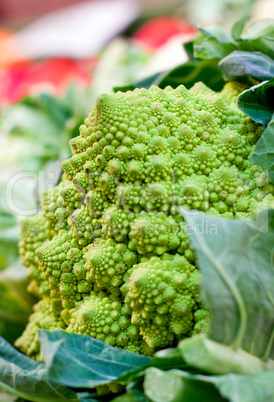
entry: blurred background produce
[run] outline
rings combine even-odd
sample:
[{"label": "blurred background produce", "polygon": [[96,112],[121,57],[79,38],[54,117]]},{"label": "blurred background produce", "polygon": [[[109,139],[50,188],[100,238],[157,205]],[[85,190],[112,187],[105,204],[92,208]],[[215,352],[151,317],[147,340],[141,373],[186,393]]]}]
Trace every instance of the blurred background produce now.
[{"label": "blurred background produce", "polygon": [[26,268],[20,264],[17,245],[20,231],[20,219],[38,212],[40,192],[56,184],[60,176],[60,161],[69,157],[68,140],[78,134],[78,129],[91,108],[97,95],[104,92],[111,92],[114,87],[123,87],[178,66],[187,61],[188,57],[181,43],[188,42],[197,32],[197,25],[205,27],[211,24],[220,24],[229,31],[234,22],[245,15],[251,15],[251,21],[274,16],[274,6],[272,0],[185,0],[179,1],[149,0],[110,0],[81,2],[70,0],[41,1],[33,0],[2,0],[0,7],[0,334],[10,341],[16,339],[22,331],[34,301],[26,291]]}]

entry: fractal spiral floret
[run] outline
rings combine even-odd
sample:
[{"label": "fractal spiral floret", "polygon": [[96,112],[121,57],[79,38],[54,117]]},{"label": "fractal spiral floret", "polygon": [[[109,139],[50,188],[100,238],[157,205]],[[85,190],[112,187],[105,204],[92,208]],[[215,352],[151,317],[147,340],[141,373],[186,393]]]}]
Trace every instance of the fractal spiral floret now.
[{"label": "fractal spiral floret", "polygon": [[262,209],[274,203],[273,187],[268,181],[267,175],[257,166],[251,164],[248,158],[262,132],[262,127],[254,123],[237,109],[235,102],[237,88],[228,83],[221,93],[216,93],[199,83],[189,90],[180,85],[176,90],[168,87],[163,90],[155,86],[150,88],[99,96],[93,108],[80,129],[80,135],[70,141],[73,156],[62,163],[64,171],[60,185],[43,192],[41,202],[44,213],[23,220],[20,247],[23,262],[28,268],[29,290],[41,299],[35,308],[25,331],[15,345],[33,358],[41,358],[37,328],[53,329],[62,328],[69,332],[89,335],[116,347],[151,356],[156,350],[176,344],[179,340],[207,330],[210,316],[199,295],[200,276],[194,253],[189,242],[185,224],[179,208],[193,209],[229,219],[245,218],[251,219]]}]

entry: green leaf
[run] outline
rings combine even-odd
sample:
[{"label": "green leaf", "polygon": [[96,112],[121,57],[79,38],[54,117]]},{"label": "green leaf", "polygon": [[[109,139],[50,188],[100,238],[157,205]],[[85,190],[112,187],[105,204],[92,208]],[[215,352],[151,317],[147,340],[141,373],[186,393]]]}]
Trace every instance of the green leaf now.
[{"label": "green leaf", "polygon": [[247,115],[252,119],[257,122],[267,126],[257,144],[250,159],[251,162],[260,166],[263,170],[267,171],[270,181],[274,184],[274,77],[271,80],[264,82],[252,87],[248,90],[244,91],[238,98],[238,107]]},{"label": "green leaf", "polygon": [[86,397],[81,397],[79,398],[79,402],[100,402],[99,400],[92,397],[84,396]]},{"label": "green leaf", "polygon": [[150,365],[151,366],[167,370],[167,369],[174,368],[186,368],[186,364],[183,360],[181,354],[177,348],[167,348],[169,349],[164,349],[157,352],[156,352],[151,360]]},{"label": "green leaf", "polygon": [[238,44],[240,50],[254,51],[258,51],[263,53],[274,59],[274,19],[262,19],[255,22],[251,25],[244,31]]},{"label": "green leaf", "polygon": [[201,34],[199,34],[195,37],[189,42],[184,44],[184,48],[191,59],[220,59],[224,57],[238,48],[233,42],[232,36],[221,27],[216,25],[214,25],[204,29],[200,28]]},{"label": "green leaf", "polygon": [[[79,126],[82,124],[92,105],[94,100],[94,94],[90,88],[82,88],[72,83],[65,94],[62,98],[57,98],[48,93],[42,92],[38,94],[26,97],[19,103],[12,105],[3,108],[1,119],[1,130],[11,138],[17,140],[10,144],[12,145],[7,158],[8,163],[13,157],[17,164],[21,162],[23,171],[37,171],[42,168],[48,160],[69,157],[69,149],[68,142],[70,138],[79,135]],[[19,153],[17,149],[19,140],[21,145]],[[13,155],[15,149],[19,155]]]},{"label": "green leaf", "polygon": [[79,392],[81,393],[77,393],[77,396],[79,400],[79,402],[99,402],[101,401],[94,396],[98,396],[97,395],[91,394],[87,392]]},{"label": "green leaf", "polygon": [[274,110],[274,77],[270,80],[254,86],[249,89],[242,92],[239,96],[237,101],[237,105],[239,109],[253,120],[258,123],[262,124],[265,126],[271,121]]},{"label": "green leaf", "polygon": [[184,361],[180,352],[177,348],[169,348],[156,352],[147,364],[139,367],[139,368],[127,371],[120,376],[117,381],[124,383],[128,383],[137,379],[138,377],[143,375],[144,371],[147,367],[154,367],[165,370],[168,370],[173,368],[188,369],[189,365]]},{"label": "green leaf", "polygon": [[0,388],[0,401],[3,402],[17,402],[17,396],[14,395],[6,392]]},{"label": "green leaf", "polygon": [[14,342],[17,337],[20,336],[23,331],[28,320],[29,315],[32,313],[32,306],[36,300],[27,291],[28,281],[26,277],[26,268],[18,261],[1,272],[0,273],[0,335],[4,337],[10,342]]},{"label": "green leaf", "polygon": [[123,383],[128,383],[135,379],[139,376],[143,375],[144,370],[148,367],[155,367],[164,370],[168,370],[174,368],[184,369],[188,369],[189,365],[184,361],[180,352],[177,348],[170,348],[161,350],[154,354],[154,355],[147,364],[142,366],[137,369],[128,371],[121,375],[118,380]]},{"label": "green leaf", "polygon": [[242,33],[246,23],[249,19],[251,17],[247,16],[245,16],[240,19],[241,20],[236,21],[232,27],[231,32],[232,37],[234,41],[236,41],[240,40],[241,36]]},{"label": "green leaf", "polygon": [[273,343],[274,313],[274,262],[273,258],[274,252],[274,210],[266,210],[261,212],[254,221],[222,219],[193,211],[181,210],[187,224],[186,227],[196,254],[202,277],[201,297],[212,313],[211,326],[209,337],[217,342],[230,346],[234,350],[242,349],[266,361],[270,354]]},{"label": "green leaf", "polygon": [[21,103],[30,106],[31,108],[39,110],[50,117],[50,118],[56,125],[58,128],[62,129],[66,121],[69,117],[71,112],[69,107],[65,103],[62,99],[54,97],[52,94],[45,92],[39,92],[41,93],[31,95],[24,98]]},{"label": "green leaf", "polygon": [[228,33],[225,29],[220,26],[216,25],[212,25],[206,28],[199,28],[202,33],[207,37],[216,39],[219,43],[230,44],[234,43],[233,42],[233,39],[231,34]]},{"label": "green leaf", "polygon": [[[215,376],[195,375],[179,370],[171,370],[167,372],[162,372],[156,369],[149,369],[148,374],[145,380],[145,387],[152,401],[193,402],[207,401],[252,402],[272,402],[274,397],[274,371],[264,372],[253,374],[232,374]],[[166,395],[165,390],[170,389],[170,394]],[[168,399],[161,399],[163,394]],[[163,386],[166,385],[166,389]]]},{"label": "green leaf", "polygon": [[224,376],[220,376],[212,378],[214,384],[222,396],[232,402],[256,402],[260,401],[267,402],[272,402],[274,399],[274,371],[267,372],[263,372],[255,374],[243,375],[239,375],[231,374]]},{"label": "green leaf", "polygon": [[20,236],[20,231],[19,224],[14,215],[1,212],[0,210],[0,273],[3,268],[7,268],[10,264],[14,263],[18,256],[18,244]]},{"label": "green leaf", "polygon": [[219,66],[222,70],[223,76],[225,80],[234,79],[236,78],[250,76],[260,81],[269,80],[274,76],[274,60],[267,56],[259,52],[234,51],[220,61]]},{"label": "green leaf", "polygon": [[148,398],[141,392],[136,390],[132,390],[124,394],[117,397],[112,400],[114,402],[149,402]]},{"label": "green leaf", "polygon": [[[60,138],[62,131],[58,123],[48,114],[41,110],[24,103],[19,103],[10,106],[4,109],[1,124],[1,130],[9,136],[11,144],[9,152],[6,159],[6,163],[12,162],[14,158],[21,169],[26,172],[33,171],[38,171],[46,161],[52,158],[58,158],[60,151]],[[21,143],[20,151],[16,156],[16,149]],[[12,144],[11,139],[14,140]]]},{"label": "green leaf", "polygon": [[196,380],[195,376],[188,375],[188,373],[180,375],[183,371],[172,370],[165,372],[153,367],[146,369],[146,372],[144,382],[144,391],[146,396],[153,402],[189,402],[187,401],[196,402],[216,402],[223,401],[218,392],[210,382]]},{"label": "green leaf", "polygon": [[42,330],[39,333],[41,346],[46,366],[48,368],[50,375],[61,383],[69,386],[73,388],[91,388],[117,380],[122,374],[130,370],[133,370],[143,366],[150,362],[150,358],[113,347],[101,341],[88,336],[73,334],[60,330],[51,332]]},{"label": "green leaf", "polygon": [[228,346],[215,342],[203,335],[198,335],[193,337],[184,339],[179,343],[178,348],[182,354],[183,360],[191,366],[203,372],[214,374],[245,373],[256,373],[265,370],[271,370],[274,368],[274,364],[272,361],[267,364],[260,359],[242,350],[235,351]]},{"label": "green leaf", "polygon": [[162,76],[157,85],[161,88],[164,88],[169,85],[174,88],[182,84],[188,89],[192,87],[195,83],[201,81],[210,88],[215,91],[219,91],[223,88],[224,82],[221,72],[220,68],[218,67],[217,60],[205,60],[198,62],[188,62],[175,68],[169,72]]},{"label": "green leaf", "polygon": [[42,135],[47,135],[51,137],[57,134],[58,130],[58,126],[55,121],[51,119],[49,115],[46,114],[41,110],[35,108],[30,105],[22,103],[20,103],[4,108],[1,124],[2,130],[10,133],[13,135],[22,136],[30,138],[37,138],[39,134],[41,142],[43,141]]},{"label": "green leaf", "polygon": [[129,85],[121,86],[117,86],[113,88],[113,90],[115,93],[119,91],[122,92],[132,91],[137,88],[137,85],[131,84]]},{"label": "green leaf", "polygon": [[200,59],[221,59],[237,49],[236,45],[232,43],[220,43],[216,38],[212,37],[205,37],[204,39],[199,42],[195,43],[194,44],[194,57]]},{"label": "green leaf", "polygon": [[274,120],[272,120],[264,131],[256,146],[250,159],[251,162],[259,166],[268,173],[268,176],[271,182],[274,183]]},{"label": "green leaf", "polygon": [[162,79],[166,74],[166,72],[159,72],[161,73],[157,73],[145,78],[140,81],[137,82],[136,85],[139,88],[144,88],[148,89],[153,85],[157,85],[158,87]]},{"label": "green leaf", "polygon": [[184,44],[184,47],[191,60],[195,59],[221,59],[229,55],[234,51],[237,50],[252,52],[260,52],[274,60],[274,20],[269,19],[257,21],[246,29],[244,31],[244,27],[248,19],[249,18],[245,16],[234,24],[231,31],[231,35],[225,31],[221,26],[211,26],[205,29],[200,28],[201,33],[196,36],[189,42]]},{"label": "green leaf", "polygon": [[267,36],[268,37],[274,37],[274,19],[268,18],[266,19],[261,19],[256,21],[247,28],[244,33],[242,37],[244,39],[248,40],[257,39],[261,37]]},{"label": "green leaf", "polygon": [[149,77],[145,80],[139,82],[131,86],[117,87],[113,88],[115,92],[120,91],[124,92],[138,88],[143,88],[149,89],[152,85],[156,85],[163,89],[167,86],[175,88],[182,84],[189,89],[197,82],[202,81],[206,85],[213,90],[218,91],[222,89],[225,82],[222,77],[221,70],[218,66],[218,60],[203,60],[198,62],[194,61],[188,62],[176,67],[168,72],[163,72]]},{"label": "green leaf", "polygon": [[54,380],[50,379],[45,369],[44,364],[30,359],[16,350],[6,341],[0,337],[0,387],[18,396],[31,401],[42,402],[58,402],[62,401],[77,402],[78,399],[75,393],[71,390],[59,384]]},{"label": "green leaf", "polygon": [[144,88],[148,89],[153,85],[158,85],[160,81],[162,76],[165,76],[166,72],[160,72],[147,77],[135,83],[136,84],[127,85],[119,87],[115,87],[113,88],[114,92],[121,91],[121,92],[125,92],[129,90],[131,91],[135,89],[136,88]]},{"label": "green leaf", "polygon": [[183,43],[183,47],[187,54],[190,60],[193,61],[195,60],[194,53],[194,44],[202,40],[205,36],[201,33],[199,33],[191,40],[189,42]]}]

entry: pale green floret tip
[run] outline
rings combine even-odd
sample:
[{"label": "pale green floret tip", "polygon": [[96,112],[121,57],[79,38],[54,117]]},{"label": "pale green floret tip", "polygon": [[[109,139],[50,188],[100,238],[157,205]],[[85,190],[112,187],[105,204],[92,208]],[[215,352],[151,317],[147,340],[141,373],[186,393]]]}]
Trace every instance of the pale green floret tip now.
[{"label": "pale green floret tip", "polygon": [[243,115],[236,107],[235,98],[244,89],[241,84],[227,83],[221,93],[215,93],[200,82],[188,91],[183,85],[175,89],[169,87],[163,90],[154,85],[148,90],[140,87],[132,91],[100,96],[80,129],[80,135],[69,142],[73,156],[62,164],[64,171],[60,184],[42,194],[42,214],[23,220],[20,247],[23,262],[27,267],[30,280],[29,290],[42,299],[37,305],[25,332],[17,343],[18,347],[32,357],[40,358],[37,328],[52,329],[62,327],[71,332],[89,335],[120,348],[151,356],[155,350],[177,344],[180,339],[208,331],[210,315],[199,296],[200,276],[196,261],[179,208],[194,209],[229,219],[242,218],[252,219],[261,209],[274,206],[274,187],[268,181],[267,174],[249,162],[248,158],[262,132],[262,127]]}]

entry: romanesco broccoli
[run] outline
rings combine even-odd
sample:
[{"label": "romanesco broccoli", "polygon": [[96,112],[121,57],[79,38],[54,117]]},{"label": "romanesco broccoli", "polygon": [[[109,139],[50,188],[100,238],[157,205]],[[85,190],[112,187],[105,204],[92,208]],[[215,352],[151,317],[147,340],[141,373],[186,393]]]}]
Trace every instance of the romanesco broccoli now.
[{"label": "romanesco broccoli", "polygon": [[179,207],[195,209],[226,218],[253,218],[259,210],[274,202],[274,190],[263,171],[249,162],[248,158],[262,132],[262,127],[254,123],[237,109],[234,96],[242,89],[241,85],[227,84],[221,93],[216,93],[200,82],[188,91],[182,84],[176,90],[169,87],[163,90],[155,86],[150,88],[99,96],[94,107],[80,129],[80,135],[70,141],[73,157],[63,162],[64,175],[56,188],[45,191],[42,195],[42,207],[45,214],[23,220],[20,250],[24,264],[29,267],[30,290],[41,298],[26,330],[16,343],[19,348],[32,357],[40,358],[37,327],[52,329],[62,327],[71,332],[89,335],[121,348],[148,355],[160,348],[175,344],[181,339],[207,330],[210,314],[200,300],[199,291],[200,276],[193,251],[189,243],[183,219],[179,212]]}]

